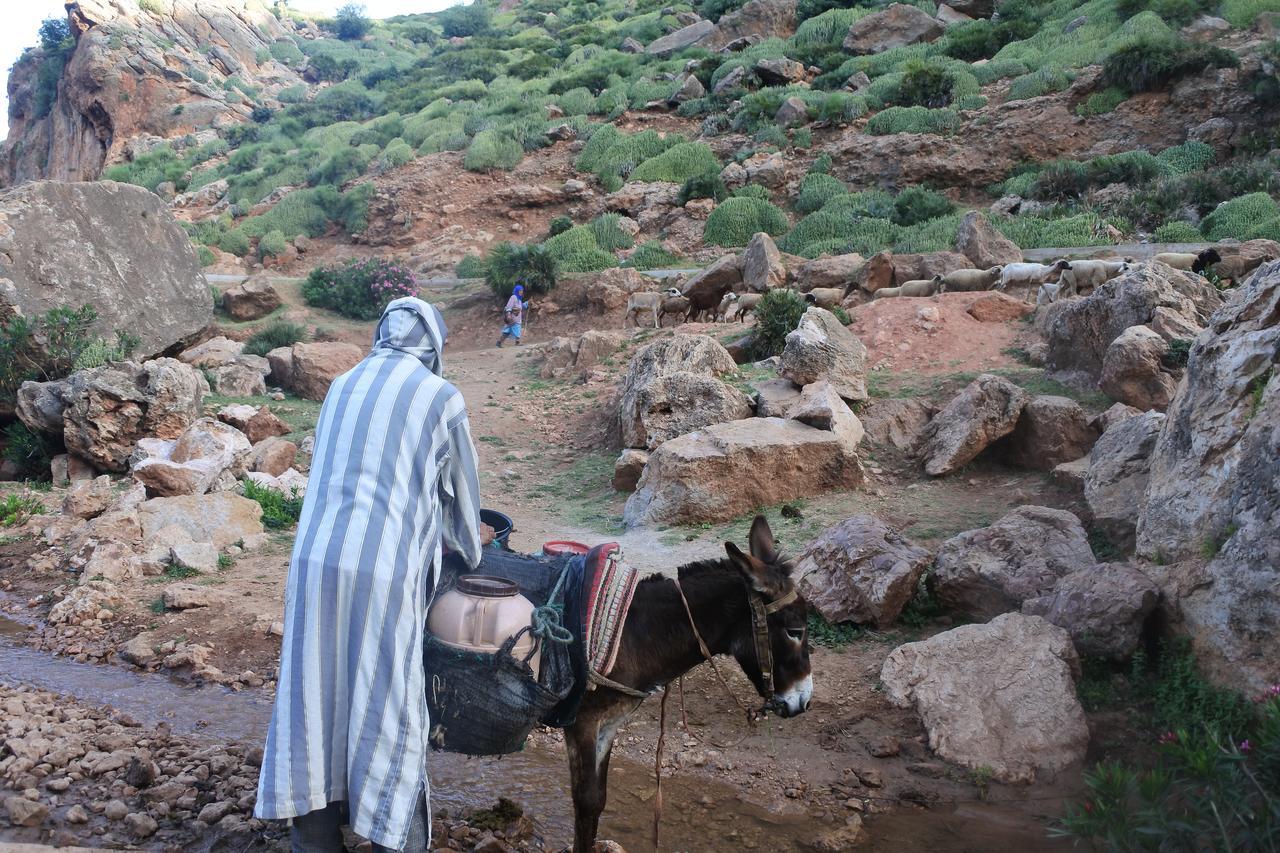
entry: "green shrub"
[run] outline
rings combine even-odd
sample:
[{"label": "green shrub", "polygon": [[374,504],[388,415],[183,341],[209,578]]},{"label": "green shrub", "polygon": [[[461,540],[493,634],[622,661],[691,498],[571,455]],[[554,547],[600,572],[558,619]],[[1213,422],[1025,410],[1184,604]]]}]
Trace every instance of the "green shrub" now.
[{"label": "green shrub", "polygon": [[498,130],[485,130],[475,135],[468,147],[464,160],[464,167],[471,171],[512,170],[524,157],[524,148],[520,143]]},{"label": "green shrub", "polygon": [[50,475],[50,463],[53,456],[61,450],[59,444],[48,435],[31,429],[21,422],[15,422],[4,428],[4,458],[16,465],[22,476],[35,479],[47,479]]},{"label": "green shrub", "polygon": [[784,348],[786,336],[797,327],[808,306],[801,295],[792,290],[780,288],[768,291],[761,299],[755,311],[756,326],[752,339],[752,357],[757,360],[780,354]]},{"label": "green shrub", "polygon": [[812,131],[806,127],[794,129],[791,138],[791,143],[793,147],[801,149],[807,149],[811,147],[813,143]]},{"label": "green shrub", "polygon": [[246,478],[243,482],[244,496],[258,503],[262,509],[262,522],[265,527],[275,530],[289,528],[296,524],[300,517],[305,499],[299,496],[296,486],[288,496],[278,490],[260,485]]},{"label": "green shrub", "polygon": [[1248,231],[1245,236],[1245,240],[1264,239],[1276,241],[1280,241],[1280,217],[1275,217],[1257,224]]},{"label": "green shrub", "polygon": [[728,194],[725,184],[717,172],[711,172],[688,178],[682,186],[677,199],[679,205],[684,206],[690,200],[705,198],[710,198],[717,202],[724,200]]},{"label": "green shrub", "polygon": [[1115,242],[1107,237],[1104,228],[1105,222],[1094,214],[1087,213],[1059,219],[1048,219],[1026,215],[1019,215],[1008,218],[998,218],[992,222],[997,229],[1021,248],[1075,247],[1107,244]]},{"label": "green shrub", "polygon": [[871,135],[886,135],[902,133],[947,135],[958,127],[958,116],[953,109],[931,109],[924,107],[913,107],[891,107],[875,114],[868,122],[864,130]]},{"label": "green shrub", "polygon": [[510,297],[516,284],[524,284],[526,296],[547,294],[555,287],[560,266],[552,251],[545,245],[526,245],[504,242],[494,247],[486,260],[484,275],[487,285],[498,299],[505,300]]},{"label": "green shrub", "polygon": [[273,349],[291,346],[296,343],[305,341],[307,336],[307,329],[303,325],[286,321],[277,321],[257,331],[246,341],[243,352],[251,355],[264,356]]},{"label": "green shrub", "polygon": [[617,265],[617,260],[611,252],[606,251],[599,245],[591,228],[585,225],[578,225],[560,234],[548,239],[543,245],[555,261],[558,270],[567,273],[591,272],[611,268]]},{"label": "green shrub", "polygon": [[777,243],[781,251],[806,257],[806,248],[812,244],[834,241],[848,241],[856,217],[846,211],[838,209],[822,209],[801,219],[790,232]]},{"label": "green shrub", "polygon": [[334,31],[338,38],[344,40],[358,40],[363,38],[371,28],[371,21],[364,14],[364,6],[356,3],[348,3],[337,10],[334,21]]},{"label": "green shrub", "polygon": [[1102,155],[1088,162],[1087,171],[1090,183],[1095,186],[1103,186],[1114,183],[1122,183],[1137,185],[1150,181],[1168,171],[1168,166],[1146,151],[1130,151],[1114,155]]},{"label": "green shrub", "polygon": [[905,64],[902,78],[898,83],[896,102],[903,106],[917,106],[931,108],[945,107],[952,102],[952,80],[944,66],[938,63],[913,58]]},{"label": "green shrub", "polygon": [[405,165],[413,160],[415,152],[403,138],[396,138],[389,142],[375,163],[375,171],[380,174],[387,172]]},{"label": "green shrub", "polygon": [[600,215],[587,224],[599,247],[607,251],[613,251],[632,248],[634,241],[632,237],[621,229],[618,224],[622,218],[620,214],[611,212]]},{"label": "green shrub", "polygon": [[783,212],[769,202],[753,198],[734,197],[727,199],[715,208],[708,218],[704,230],[704,241],[709,244],[727,247],[744,247],[755,233],[764,232],[772,236],[780,235],[788,229],[788,223]]},{"label": "green shrub", "polygon": [[110,343],[102,339],[94,339],[77,355],[72,366],[72,372],[99,367],[109,363],[123,361],[131,357],[140,342],[137,336],[117,329],[115,343]]},{"label": "green shrub", "polygon": [[[486,264],[482,258],[473,254],[467,254],[457,264],[455,270],[455,275],[459,278],[466,279],[485,278],[487,269]],[[571,221],[569,227],[573,227]]]},{"label": "green shrub", "polygon": [[201,267],[207,267],[215,263],[217,259],[212,250],[206,246],[201,245],[196,247],[197,260]]},{"label": "green shrub", "polygon": [[1280,216],[1280,208],[1268,193],[1256,192],[1234,198],[1221,204],[1205,218],[1201,225],[1202,231],[1209,240],[1216,241],[1226,238],[1245,239],[1249,231],[1259,224]]},{"label": "green shrub", "polygon": [[0,324],[0,400],[11,402],[22,382],[29,380],[49,381],[62,378],[72,372],[76,360],[94,340],[90,333],[98,315],[92,306],[86,305],[78,309],[57,308],[31,318],[15,314]]},{"label": "green shrub", "polygon": [[1224,0],[1220,8],[1221,15],[1234,27],[1238,29],[1246,29],[1252,26],[1258,15],[1264,12],[1275,12],[1280,11],[1280,3],[1275,0]]},{"label": "green shrub", "polygon": [[564,215],[553,218],[548,227],[548,237],[555,236],[572,228],[574,224],[571,218]]},{"label": "green shrub", "polygon": [[834,212],[841,212],[854,217],[864,218],[887,219],[893,217],[895,197],[887,192],[879,190],[866,190],[837,197],[828,201],[823,210]]},{"label": "green shrub", "polygon": [[1042,96],[1050,93],[1063,91],[1070,85],[1071,79],[1066,72],[1056,66],[1046,66],[1035,71],[1017,78],[1011,83],[1007,100],[1012,101],[1023,100]]},{"label": "green shrub", "polygon": [[1205,170],[1212,166],[1216,158],[1214,148],[1206,143],[1190,140],[1182,144],[1165,149],[1156,158],[1168,167],[1174,174],[1184,175]]},{"label": "green shrub", "polygon": [[684,259],[672,254],[664,249],[659,241],[651,241],[640,245],[620,266],[642,270],[679,268],[686,263]]},{"label": "green shrub", "polygon": [[369,258],[361,260],[351,259],[339,264],[314,268],[302,285],[302,296],[309,306],[332,310],[350,318],[366,321],[378,319],[389,302],[404,296],[417,296],[418,288],[415,275],[409,268],[391,260]]},{"label": "green shrub", "polygon": [[250,239],[243,229],[235,228],[225,232],[220,239],[218,246],[222,251],[241,257],[247,256],[251,249]]},{"label": "green shrub", "polygon": [[900,226],[909,226],[951,213],[954,209],[954,204],[941,194],[923,187],[910,187],[899,194],[894,201],[894,210],[891,221]]},{"label": "green shrub", "polygon": [[1033,180],[1030,187],[1030,195],[1036,199],[1061,202],[1077,198],[1085,192],[1089,185],[1088,169],[1085,164],[1073,161],[1055,161],[1046,165]]},{"label": "green shrub", "polygon": [[748,184],[731,192],[730,196],[736,198],[750,198],[768,202],[772,199],[767,188],[760,185]]},{"label": "green shrub", "polygon": [[491,26],[491,13],[488,7],[481,3],[474,3],[451,6],[438,14],[436,19],[441,25],[444,38],[466,37],[484,34]]},{"label": "green shrub", "polygon": [[796,210],[805,213],[811,213],[821,208],[829,201],[837,197],[847,194],[847,189],[843,183],[827,174],[819,173],[812,173],[805,176],[800,183],[799,192],[795,205]]},{"label": "green shrub", "polygon": [[1104,60],[1101,81],[1105,86],[1114,86],[1134,94],[1164,88],[1182,77],[1198,73],[1210,67],[1218,68],[1238,66],[1239,61],[1235,54],[1226,49],[1197,44],[1193,45],[1175,37],[1147,35],[1139,37],[1113,50]]},{"label": "green shrub", "polygon": [[33,495],[21,495],[10,492],[0,502],[0,527],[15,527],[23,524],[33,515],[45,513],[46,508],[42,502]]},{"label": "green shrub", "polygon": [[575,164],[579,171],[593,173],[604,182],[608,178],[615,179],[619,188],[622,179],[627,177],[643,162],[663,152],[674,145],[685,140],[674,133],[664,137],[651,130],[632,135],[623,134],[612,125],[605,125],[594,132],[584,147]]},{"label": "green shrub", "polygon": [[718,173],[721,167],[719,162],[709,147],[702,143],[690,143],[678,144],[643,162],[631,173],[629,180],[646,182],[663,181],[682,183],[690,178],[712,172]]},{"label": "green shrub", "polygon": [[1160,226],[1155,230],[1154,235],[1156,242],[1167,243],[1196,243],[1201,242],[1203,238],[1198,228],[1189,222],[1183,221],[1173,221]]},{"label": "green shrub", "polygon": [[825,174],[829,174],[833,164],[833,159],[829,153],[823,152],[817,156],[810,165],[808,172],[810,174],[820,173]]},{"label": "green shrub", "polygon": [[258,253],[261,258],[277,257],[285,253],[288,248],[288,243],[282,231],[277,229],[267,233],[259,240]]},{"label": "green shrub", "polygon": [[1128,95],[1122,88],[1111,86],[1099,92],[1093,93],[1081,104],[1077,108],[1077,113],[1082,116],[1093,116],[1112,112],[1117,106],[1127,100]]}]

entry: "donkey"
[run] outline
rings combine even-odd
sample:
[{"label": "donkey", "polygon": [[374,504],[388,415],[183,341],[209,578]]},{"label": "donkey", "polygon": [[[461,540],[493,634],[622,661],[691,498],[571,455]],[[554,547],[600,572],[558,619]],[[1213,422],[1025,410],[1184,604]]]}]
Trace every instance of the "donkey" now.
[{"label": "donkey", "polygon": [[[791,579],[792,565],[778,555],[771,530],[764,516],[755,517],[749,536],[749,553],[743,553],[735,543],[725,543],[727,559],[697,562],[678,568],[678,582],[656,574],[638,583],[610,680],[633,691],[650,693],[670,683],[704,661],[699,636],[712,654],[732,655],[765,702],[764,708],[787,718],[807,711],[813,690],[807,633],[807,606]],[[619,726],[637,710],[645,698],[600,685],[585,695],[574,724],[566,729],[566,747],[569,761],[575,816],[574,853],[588,853],[593,847],[607,796],[607,779],[612,745]]]}]

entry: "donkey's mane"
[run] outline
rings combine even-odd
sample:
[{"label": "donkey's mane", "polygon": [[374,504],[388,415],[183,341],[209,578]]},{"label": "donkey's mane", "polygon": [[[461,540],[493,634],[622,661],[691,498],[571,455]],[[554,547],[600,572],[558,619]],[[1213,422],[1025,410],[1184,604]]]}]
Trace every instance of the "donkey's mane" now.
[{"label": "donkey's mane", "polygon": [[[678,567],[676,577],[682,579],[695,576],[703,576],[711,574],[736,575],[738,571],[727,557],[714,560],[701,560],[688,563]],[[647,583],[672,580],[671,576],[656,572],[640,580],[642,584]]]}]

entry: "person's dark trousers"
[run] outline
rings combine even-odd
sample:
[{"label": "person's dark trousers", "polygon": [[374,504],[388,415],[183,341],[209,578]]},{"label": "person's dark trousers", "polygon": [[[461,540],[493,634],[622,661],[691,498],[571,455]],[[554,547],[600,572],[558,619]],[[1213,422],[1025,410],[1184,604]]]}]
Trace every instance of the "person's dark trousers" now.
[{"label": "person's dark trousers", "polygon": [[[294,819],[291,831],[291,853],[344,853],[342,829],[344,821],[344,810],[341,803],[331,803],[325,807]],[[410,822],[404,853],[424,853],[428,850],[429,832],[429,818],[427,805],[424,797],[418,797],[418,806]],[[374,853],[396,853],[391,849],[374,843]]]}]

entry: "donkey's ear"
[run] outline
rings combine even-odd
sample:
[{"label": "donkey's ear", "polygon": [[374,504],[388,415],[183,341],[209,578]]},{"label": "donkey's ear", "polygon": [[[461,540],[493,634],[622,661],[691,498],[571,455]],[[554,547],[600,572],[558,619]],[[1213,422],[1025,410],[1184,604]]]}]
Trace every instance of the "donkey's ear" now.
[{"label": "donkey's ear", "polygon": [[766,565],[759,560],[744,552],[734,542],[725,542],[725,549],[731,561],[751,587],[758,592],[765,594],[770,593]]},{"label": "donkey's ear", "polygon": [[771,564],[777,561],[777,553],[773,534],[765,516],[759,515],[754,518],[749,537],[749,543],[751,555],[764,563]]}]

